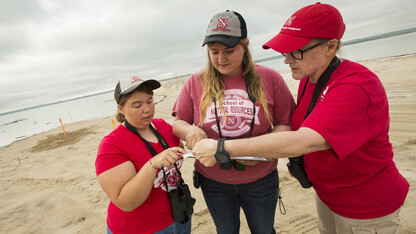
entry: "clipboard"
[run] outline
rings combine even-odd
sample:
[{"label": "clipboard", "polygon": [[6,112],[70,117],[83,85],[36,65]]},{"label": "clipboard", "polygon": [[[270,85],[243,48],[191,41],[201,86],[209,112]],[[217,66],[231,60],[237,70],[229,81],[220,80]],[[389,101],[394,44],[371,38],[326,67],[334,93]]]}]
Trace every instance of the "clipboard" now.
[{"label": "clipboard", "polygon": [[[276,159],[273,159],[261,157],[243,156],[245,157],[230,157],[230,159],[235,160],[240,160],[257,161],[273,161]],[[195,158],[195,156],[191,153],[187,153],[182,155],[184,156],[182,157],[187,158]]]}]

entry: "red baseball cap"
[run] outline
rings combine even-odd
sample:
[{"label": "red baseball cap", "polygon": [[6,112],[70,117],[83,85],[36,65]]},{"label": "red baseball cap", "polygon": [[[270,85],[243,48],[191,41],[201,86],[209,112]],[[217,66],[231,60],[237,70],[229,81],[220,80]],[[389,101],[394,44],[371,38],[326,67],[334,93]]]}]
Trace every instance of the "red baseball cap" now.
[{"label": "red baseball cap", "polygon": [[339,11],[334,7],[328,4],[322,4],[318,1],[316,4],[310,5],[302,8],[296,12],[286,21],[281,30],[280,33],[263,45],[263,49],[267,49],[271,48],[276,51],[282,53],[288,53],[299,49],[311,41],[316,38],[341,39],[345,30],[345,25]]}]

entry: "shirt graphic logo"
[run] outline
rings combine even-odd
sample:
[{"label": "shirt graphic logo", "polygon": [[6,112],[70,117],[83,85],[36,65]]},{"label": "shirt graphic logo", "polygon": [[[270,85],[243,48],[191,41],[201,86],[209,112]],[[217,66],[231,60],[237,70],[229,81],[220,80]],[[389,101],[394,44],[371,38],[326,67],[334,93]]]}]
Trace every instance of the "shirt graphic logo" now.
[{"label": "shirt graphic logo", "polygon": [[[166,185],[164,179],[163,171],[164,171],[167,178],[166,177],[166,181],[169,191],[170,191],[177,188],[177,182],[180,178],[180,176],[174,166],[173,164],[170,168],[162,167],[158,172],[154,181],[154,188],[160,188],[165,191],[166,191]],[[176,162],[178,170],[182,167],[183,163],[183,158]]]},{"label": "shirt graphic logo", "polygon": [[325,90],[323,92],[323,96],[325,96],[328,90],[329,86],[327,86]]},{"label": "shirt graphic logo", "polygon": [[[234,137],[239,137],[249,133],[250,129],[250,125],[253,118],[254,111],[253,110],[253,104],[249,98],[245,90],[237,89],[230,89],[225,91],[222,105],[227,117],[225,124],[224,121],[225,117],[221,111],[217,102],[217,115],[221,125],[221,132],[223,136]],[[205,123],[212,123],[211,128],[214,131],[218,133],[218,128],[216,122],[215,109],[214,102],[208,107]],[[258,114],[259,112],[259,107],[256,107],[255,125],[260,125]]]},{"label": "shirt graphic logo", "polygon": [[326,94],[329,88],[329,85],[327,86],[326,87],[322,93],[320,97],[320,102],[322,102],[325,97]]},{"label": "shirt graphic logo", "polygon": [[225,28],[229,26],[227,24],[228,18],[218,18],[217,28],[212,30],[213,31],[230,31],[230,29]]}]

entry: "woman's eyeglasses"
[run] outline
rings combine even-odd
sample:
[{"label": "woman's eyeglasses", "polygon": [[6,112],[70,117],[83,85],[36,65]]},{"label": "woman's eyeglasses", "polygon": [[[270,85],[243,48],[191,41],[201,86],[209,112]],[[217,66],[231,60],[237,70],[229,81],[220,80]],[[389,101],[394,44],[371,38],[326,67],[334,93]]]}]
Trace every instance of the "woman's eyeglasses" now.
[{"label": "woman's eyeglasses", "polygon": [[281,53],[285,58],[289,53],[292,57],[293,58],[297,60],[302,60],[303,58],[303,54],[324,43],[321,42],[315,45],[310,47],[303,50],[299,49],[295,51],[288,53]]}]

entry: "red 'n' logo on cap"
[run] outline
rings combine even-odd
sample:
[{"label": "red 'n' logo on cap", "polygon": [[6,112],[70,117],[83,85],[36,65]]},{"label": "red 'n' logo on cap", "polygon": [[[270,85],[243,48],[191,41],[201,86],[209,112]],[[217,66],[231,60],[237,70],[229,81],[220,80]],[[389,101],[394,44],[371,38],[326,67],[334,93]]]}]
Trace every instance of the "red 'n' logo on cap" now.
[{"label": "red 'n' logo on cap", "polygon": [[139,78],[141,77],[135,76],[130,77],[132,78],[132,82],[130,83],[134,83],[139,81],[143,81],[143,79]]},{"label": "red 'n' logo on cap", "polygon": [[217,27],[224,27],[229,26],[227,24],[228,18],[219,18],[218,21]]},{"label": "red 'n' logo on cap", "polygon": [[227,25],[228,26],[227,24],[228,18],[218,18],[217,28],[212,30],[213,31],[230,31],[230,29],[226,29]]}]

